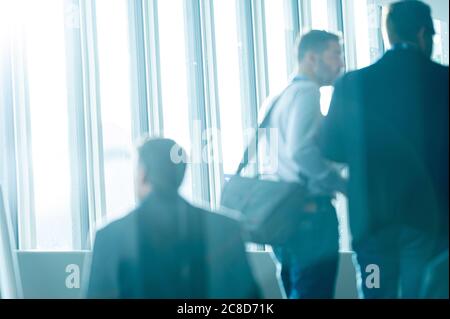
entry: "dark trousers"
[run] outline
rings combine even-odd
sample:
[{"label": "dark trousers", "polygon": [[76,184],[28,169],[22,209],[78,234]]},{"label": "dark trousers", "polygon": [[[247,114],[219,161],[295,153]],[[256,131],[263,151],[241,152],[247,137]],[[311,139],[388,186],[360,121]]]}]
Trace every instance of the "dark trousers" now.
[{"label": "dark trousers", "polygon": [[278,247],[274,247],[274,252],[281,265],[281,277],[286,294],[289,299],[332,299],[334,294],[339,258],[339,246],[338,223],[334,207],[329,203],[321,208],[320,212],[317,213],[308,228],[302,228],[295,237],[284,246]]},{"label": "dark trousers", "polygon": [[[436,241],[428,234],[407,226],[395,225],[381,229],[361,242],[352,244],[356,254],[355,267],[357,272],[359,293],[361,298],[371,299],[420,298],[424,275],[431,259],[435,253]],[[375,281],[379,281],[377,285],[374,285]]]}]

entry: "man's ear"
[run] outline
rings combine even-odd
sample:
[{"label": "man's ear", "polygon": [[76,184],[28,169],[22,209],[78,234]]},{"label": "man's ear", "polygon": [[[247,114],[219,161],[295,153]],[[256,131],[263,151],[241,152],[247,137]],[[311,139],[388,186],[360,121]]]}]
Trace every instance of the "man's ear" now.
[{"label": "man's ear", "polygon": [[138,166],[136,180],[136,189],[138,197],[141,199],[145,198],[151,191],[152,189],[151,184],[148,182],[147,173],[142,166]]},{"label": "man's ear", "polygon": [[422,27],[419,31],[417,35],[417,43],[420,49],[425,55],[430,56],[431,56],[432,52],[432,48],[433,38],[429,31],[426,27]]},{"label": "man's ear", "polygon": [[417,36],[419,45],[422,46],[422,42],[423,44],[425,39],[426,33],[426,29],[425,27],[421,27],[419,31]]},{"label": "man's ear", "polygon": [[317,55],[311,51],[306,53],[304,59],[307,63],[311,64],[315,64],[317,59]]}]

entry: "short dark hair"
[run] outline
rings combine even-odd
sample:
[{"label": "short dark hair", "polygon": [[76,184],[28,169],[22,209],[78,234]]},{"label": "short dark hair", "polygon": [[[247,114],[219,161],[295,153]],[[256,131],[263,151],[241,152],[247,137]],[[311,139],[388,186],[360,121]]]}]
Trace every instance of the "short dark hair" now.
[{"label": "short dark hair", "polygon": [[[181,152],[183,159],[184,159],[186,154],[184,150],[174,141],[170,139],[158,138],[146,138],[138,148],[139,163],[145,169],[145,180],[150,183],[154,189],[164,192],[173,192],[177,191],[184,177],[186,164],[185,160],[178,160]],[[176,160],[172,158],[175,153]]]},{"label": "short dark hair", "polygon": [[300,37],[297,41],[297,55],[298,61],[302,61],[305,57],[306,53],[312,51],[316,53],[321,53],[327,49],[330,41],[335,41],[339,42],[340,40],[339,36],[335,34],[329,32],[318,30],[312,30]]},{"label": "short dark hair", "polygon": [[435,31],[431,14],[431,8],[426,4],[417,0],[405,0],[400,2],[392,3],[389,7],[386,22],[387,31],[391,40],[395,39],[399,41],[416,41],[417,35],[422,28],[425,28],[430,34],[434,35]]}]

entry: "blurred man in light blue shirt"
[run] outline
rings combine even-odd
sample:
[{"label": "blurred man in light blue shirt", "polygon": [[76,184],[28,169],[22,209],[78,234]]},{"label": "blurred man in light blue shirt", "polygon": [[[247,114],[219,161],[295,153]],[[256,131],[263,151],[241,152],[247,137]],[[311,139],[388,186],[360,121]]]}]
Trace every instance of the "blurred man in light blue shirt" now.
[{"label": "blurred man in light blue shirt", "polygon": [[304,75],[297,75],[280,97],[272,113],[269,127],[278,129],[278,154],[276,174],[282,181],[303,183],[307,180],[309,188],[313,193],[322,195],[326,194],[332,196],[337,191],[345,193],[345,181],[337,169],[337,165],[323,158],[316,143],[316,135],[323,118],[320,107],[320,85],[308,76]]},{"label": "blurred man in light blue shirt", "polygon": [[[305,232],[301,232],[286,245],[282,247],[275,247],[275,252],[282,265],[282,279],[288,297],[293,299],[300,298],[333,298],[338,262],[338,224],[335,210],[331,203],[336,192],[345,193],[346,183],[334,164],[322,157],[316,142],[316,137],[323,118],[320,106],[320,87],[332,85],[340,74],[343,66],[342,53],[339,37],[327,32],[314,30],[301,37],[298,46],[298,73],[280,95],[271,114],[269,127],[277,130],[277,155],[274,173],[279,180],[306,184],[311,192],[324,198],[316,215],[313,228]],[[271,135],[269,143],[273,142]]]}]

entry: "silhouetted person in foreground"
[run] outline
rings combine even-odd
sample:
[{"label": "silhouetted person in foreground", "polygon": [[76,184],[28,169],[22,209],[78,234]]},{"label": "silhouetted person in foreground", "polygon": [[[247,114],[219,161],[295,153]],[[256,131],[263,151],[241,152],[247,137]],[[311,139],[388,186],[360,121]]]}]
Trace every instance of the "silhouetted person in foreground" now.
[{"label": "silhouetted person in foreground", "polygon": [[93,253],[90,277],[87,293],[87,298],[255,298],[259,298],[259,292],[248,263],[244,244],[238,223],[232,219],[191,206],[179,196],[178,189],[183,179],[185,171],[185,163],[178,161],[183,151],[174,141],[166,139],[150,139],[139,148],[139,161],[137,175],[137,193],[142,203],[126,217],[114,222],[97,232]]},{"label": "silhouetted person in foreground", "polygon": [[424,274],[431,259],[442,251],[448,250],[448,135],[448,89],[449,75],[448,68],[431,61],[434,31],[430,7],[419,1],[403,1],[391,4],[387,18],[387,31],[392,47],[378,62],[367,68],[347,74],[337,82],[328,116],[321,131],[321,148],[325,156],[332,160],[349,164],[350,182],[348,195],[349,203],[350,225],[361,278],[361,287],[365,298],[419,298]]}]

